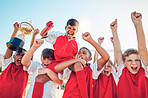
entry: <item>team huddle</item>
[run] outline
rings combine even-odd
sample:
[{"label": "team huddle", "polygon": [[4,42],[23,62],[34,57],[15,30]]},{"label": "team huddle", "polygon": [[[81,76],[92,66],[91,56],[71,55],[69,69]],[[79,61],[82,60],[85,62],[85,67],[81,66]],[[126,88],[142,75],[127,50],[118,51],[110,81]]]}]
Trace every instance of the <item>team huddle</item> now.
[{"label": "team huddle", "polygon": [[[110,24],[110,27],[112,31],[112,37],[110,39],[113,45],[114,49],[114,62],[111,61],[109,55],[104,48],[100,47],[104,40],[104,37],[99,37],[97,42],[91,37],[91,33],[87,32],[82,34],[82,38],[96,49],[94,56],[93,64],[87,63],[92,60],[92,55],[90,50],[86,47],[79,47],[79,43],[74,36],[78,32],[79,22],[75,19],[69,19],[66,24],[65,29],[66,33],[57,32],[57,31],[48,32],[44,39],[39,39],[35,39],[36,35],[39,33],[39,29],[35,29],[32,38],[30,48],[27,52],[24,48],[22,51],[17,51],[13,56],[13,50],[7,48],[6,52],[2,60],[2,73],[0,76],[0,98],[57,98],[57,94],[56,90],[58,85],[62,85],[64,80],[67,80],[66,84],[62,98],[148,98],[148,51],[146,45],[145,37],[142,25],[142,14],[135,11],[131,13],[131,18],[135,27],[136,31],[138,46],[138,50],[132,48],[125,50],[123,54],[118,36],[117,28],[118,24],[117,19]],[[44,40],[52,44],[54,49],[46,48],[42,50],[40,61],[41,59],[41,63],[33,61],[33,55],[36,50],[44,43]],[[14,25],[14,31],[11,37],[15,37],[19,29],[19,24],[16,22]],[[26,88],[29,74],[32,77],[30,87],[26,93]],[[49,27],[47,26],[40,32],[41,37]]]}]

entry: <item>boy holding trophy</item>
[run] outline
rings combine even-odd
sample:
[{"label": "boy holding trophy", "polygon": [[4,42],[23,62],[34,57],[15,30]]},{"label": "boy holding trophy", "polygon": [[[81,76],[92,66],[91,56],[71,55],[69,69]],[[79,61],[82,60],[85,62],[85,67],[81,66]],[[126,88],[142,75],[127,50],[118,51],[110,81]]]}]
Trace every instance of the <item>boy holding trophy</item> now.
[{"label": "boy holding trophy", "polygon": [[[19,23],[16,22],[13,26],[14,26],[14,31],[11,37],[11,40],[7,44],[8,47],[4,56],[2,59],[2,74],[0,76],[0,98],[9,98],[11,95],[11,98],[22,98],[24,96],[24,92],[28,81],[28,74],[26,70],[28,70],[21,64],[21,60],[24,55],[26,52],[26,50],[22,48],[24,43],[22,42],[19,43],[18,41],[21,41],[21,38],[20,40],[14,37],[16,36],[19,29]],[[33,39],[39,32],[39,31],[37,28],[33,34]],[[13,56],[13,52],[15,50],[16,52]],[[18,43],[20,44],[22,45],[18,45]],[[11,49],[10,47],[11,45]],[[33,40],[32,41],[33,43]]]}]

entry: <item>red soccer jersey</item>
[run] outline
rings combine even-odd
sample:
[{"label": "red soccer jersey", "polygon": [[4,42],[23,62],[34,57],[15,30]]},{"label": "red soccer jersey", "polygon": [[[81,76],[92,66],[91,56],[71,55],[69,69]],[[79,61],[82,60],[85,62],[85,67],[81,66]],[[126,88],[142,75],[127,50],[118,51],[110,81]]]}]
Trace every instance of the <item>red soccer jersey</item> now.
[{"label": "red soccer jersey", "polygon": [[54,52],[55,60],[53,60],[51,64],[46,68],[48,68],[55,72],[54,67],[58,64],[63,62],[66,61],[73,59],[74,59],[74,58],[78,51],[78,45],[75,39],[70,40],[65,36],[67,35],[62,36],[62,35],[58,37],[57,37],[56,41],[53,46],[54,46]]},{"label": "red soccer jersey", "polygon": [[99,78],[95,80],[94,78],[93,83],[93,98],[117,98],[116,84],[112,74],[111,74],[108,76],[105,75],[101,73],[98,77]]},{"label": "red soccer jersey", "polygon": [[25,71],[23,70],[23,66],[17,66],[13,63],[10,63],[6,69],[4,70],[0,76],[0,98],[22,98],[24,90],[25,90],[27,83],[28,79],[28,75],[27,71]]},{"label": "red soccer jersey", "polygon": [[[68,80],[66,84],[63,96],[63,98],[81,98],[81,94],[78,86],[77,81],[76,73],[75,72],[71,72],[70,78]],[[89,98],[93,98],[93,96],[92,91],[93,93],[92,84],[92,71],[90,67],[91,66],[87,66],[87,68],[86,66],[84,70],[85,72],[86,80],[87,84],[87,88],[85,89],[87,89]],[[83,83],[82,84],[83,86]]]},{"label": "red soccer jersey", "polygon": [[117,90],[117,94],[118,98],[148,98],[148,90],[147,86],[148,88],[147,84],[148,86],[147,82],[148,84],[147,80],[148,80],[145,76],[145,72],[143,68],[140,68],[137,74],[131,74],[126,67],[125,67],[122,72],[122,75],[120,76],[118,85]]}]

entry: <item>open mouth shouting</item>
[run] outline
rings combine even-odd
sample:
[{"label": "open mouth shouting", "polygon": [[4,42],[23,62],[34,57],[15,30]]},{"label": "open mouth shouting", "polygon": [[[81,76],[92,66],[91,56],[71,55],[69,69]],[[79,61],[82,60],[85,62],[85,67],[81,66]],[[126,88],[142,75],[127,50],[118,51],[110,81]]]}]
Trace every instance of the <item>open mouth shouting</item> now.
[{"label": "open mouth shouting", "polygon": [[139,71],[138,70],[138,67],[131,67],[131,69],[135,72]]},{"label": "open mouth shouting", "polygon": [[17,59],[17,63],[21,64],[21,59]]},{"label": "open mouth shouting", "polygon": [[72,31],[70,31],[67,33],[67,37],[70,39],[72,39],[74,34]]},{"label": "open mouth shouting", "polygon": [[44,66],[48,66],[50,64],[43,64]]},{"label": "open mouth shouting", "polygon": [[104,73],[103,71],[104,75],[107,75],[108,77],[109,71],[105,71],[104,69]]}]

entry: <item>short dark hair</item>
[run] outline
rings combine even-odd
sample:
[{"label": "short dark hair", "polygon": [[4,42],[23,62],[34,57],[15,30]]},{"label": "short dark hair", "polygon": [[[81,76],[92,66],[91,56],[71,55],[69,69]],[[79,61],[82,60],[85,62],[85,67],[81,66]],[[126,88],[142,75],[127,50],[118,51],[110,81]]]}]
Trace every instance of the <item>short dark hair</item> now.
[{"label": "short dark hair", "polygon": [[54,50],[52,49],[46,48],[42,51],[41,55],[44,59],[47,58],[52,58],[54,60],[55,59],[54,56]]},{"label": "short dark hair", "polygon": [[132,54],[139,54],[139,52],[135,49],[131,48],[126,50],[125,51],[122,55],[122,60],[125,61],[125,57],[126,57]]},{"label": "short dark hair", "polygon": [[24,52],[23,51],[27,52],[27,50],[25,49],[19,49],[19,50],[15,52],[20,53]]},{"label": "short dark hair", "polygon": [[92,54],[91,51],[87,48],[86,47],[82,47],[79,49],[84,49],[88,50],[88,51],[90,55],[91,58]]},{"label": "short dark hair", "polygon": [[79,26],[79,22],[75,19],[69,19],[67,22],[66,26],[70,25],[73,26]]}]

